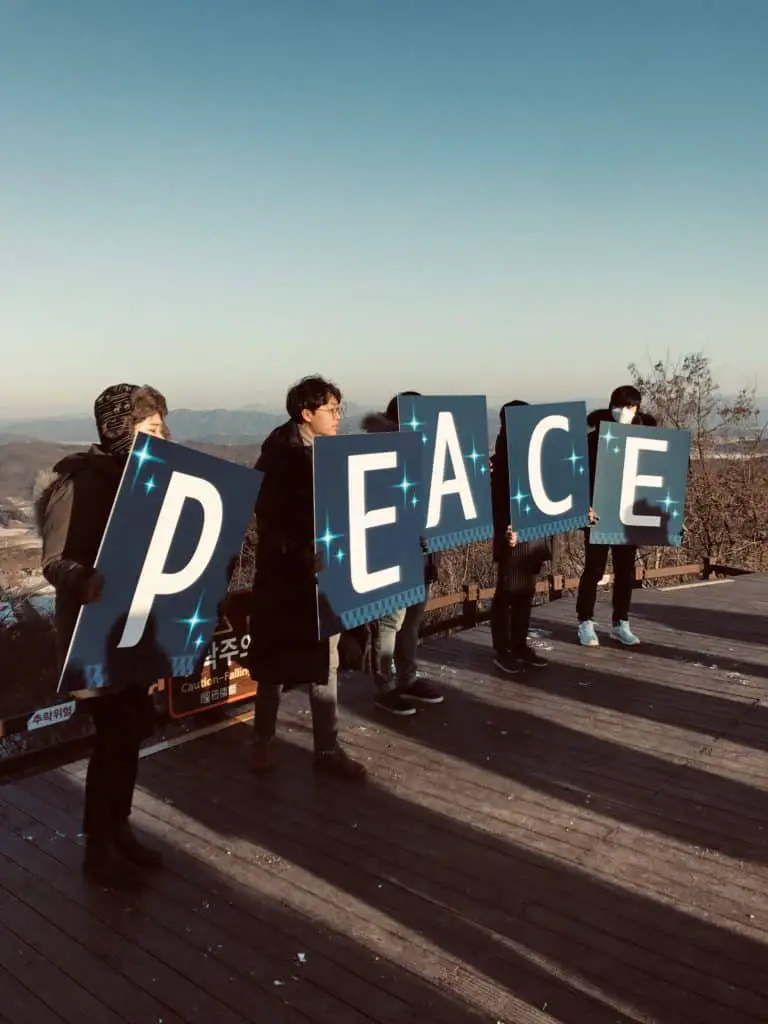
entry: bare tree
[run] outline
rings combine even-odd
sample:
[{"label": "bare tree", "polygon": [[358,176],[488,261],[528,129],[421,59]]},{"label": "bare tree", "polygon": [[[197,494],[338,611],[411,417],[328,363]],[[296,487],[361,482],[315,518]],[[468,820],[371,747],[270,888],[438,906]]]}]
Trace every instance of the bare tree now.
[{"label": "bare tree", "polygon": [[681,550],[657,549],[642,553],[645,564],[679,564],[683,561],[699,561],[708,556],[713,562],[751,569],[762,569],[768,560],[766,549],[766,524],[768,520],[768,460],[763,449],[754,389],[743,388],[733,400],[724,399],[712,373],[710,359],[701,353],[692,353],[673,361],[652,363],[644,373],[633,363],[628,366],[633,382],[643,393],[643,406],[656,417],[660,425],[691,431],[691,462],[685,520],[685,542]]}]

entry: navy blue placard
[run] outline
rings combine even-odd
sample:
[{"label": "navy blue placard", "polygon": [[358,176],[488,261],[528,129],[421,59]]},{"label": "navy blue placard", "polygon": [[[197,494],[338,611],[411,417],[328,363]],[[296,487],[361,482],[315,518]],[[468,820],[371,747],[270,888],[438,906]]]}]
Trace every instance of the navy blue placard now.
[{"label": "navy blue placard", "polygon": [[588,455],[587,448],[586,405],[582,402],[544,404],[515,406],[505,409],[510,487],[510,520],[520,542],[566,532],[587,526],[590,503]]},{"label": "navy blue placard", "polygon": [[60,692],[151,683],[159,678],[189,676],[199,671],[218,620],[218,605],[226,595],[231,568],[239,552],[263,477],[260,472],[141,433],[134,442],[95,564],[105,580],[101,599],[82,608],[59,683]]},{"label": "navy blue placard", "polygon": [[680,546],[682,538],[682,528],[687,486],[691,435],[689,431],[610,423],[602,423],[600,427],[593,505],[600,522],[590,531],[590,542],[597,544],[652,546]]},{"label": "navy blue placard", "polygon": [[400,432],[413,433],[419,438],[423,453],[424,504],[422,510],[425,524],[423,530],[429,551],[440,551],[491,538],[493,534],[493,519],[489,469],[487,407],[485,396],[415,396],[401,395],[397,397]]},{"label": "navy blue placard", "polygon": [[318,634],[320,639],[365,623],[425,599],[424,554],[421,544],[424,494],[421,473],[421,442],[414,434],[390,433],[315,438],[314,444],[315,546],[325,566],[318,576]]}]

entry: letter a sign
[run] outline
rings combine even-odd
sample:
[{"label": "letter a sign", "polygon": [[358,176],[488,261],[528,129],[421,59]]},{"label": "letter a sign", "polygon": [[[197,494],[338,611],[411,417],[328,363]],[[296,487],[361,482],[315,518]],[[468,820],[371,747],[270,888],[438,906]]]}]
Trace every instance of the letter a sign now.
[{"label": "letter a sign", "polygon": [[59,684],[60,692],[151,683],[158,678],[192,676],[199,671],[217,623],[219,604],[226,594],[232,564],[240,549],[263,477],[260,472],[140,433],[132,448],[100,547],[95,566],[105,579],[101,599],[81,610]]},{"label": "letter a sign", "polygon": [[400,431],[417,435],[422,447],[424,482],[426,490],[424,509],[424,537],[430,551],[445,550],[488,539],[494,534],[489,471],[487,404],[484,396],[418,396],[398,395],[398,414]]}]

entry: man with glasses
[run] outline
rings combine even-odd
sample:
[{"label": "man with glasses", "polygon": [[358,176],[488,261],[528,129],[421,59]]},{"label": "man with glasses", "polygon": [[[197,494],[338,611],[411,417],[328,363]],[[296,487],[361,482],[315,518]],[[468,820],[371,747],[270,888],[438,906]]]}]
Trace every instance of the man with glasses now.
[{"label": "man with glasses", "polygon": [[265,441],[256,468],[265,474],[256,506],[257,532],[256,569],[252,592],[249,670],[259,686],[255,700],[253,770],[262,774],[274,766],[273,741],[282,690],[308,685],[313,728],[316,771],[352,780],[364,780],[366,768],[349,757],[337,742],[338,635],[322,641],[317,640],[316,573],[322,569],[314,544],[313,477],[313,439],[337,434],[341,417],[341,393],[336,386],[320,377],[308,377],[290,388],[285,403],[290,420],[272,432]]}]

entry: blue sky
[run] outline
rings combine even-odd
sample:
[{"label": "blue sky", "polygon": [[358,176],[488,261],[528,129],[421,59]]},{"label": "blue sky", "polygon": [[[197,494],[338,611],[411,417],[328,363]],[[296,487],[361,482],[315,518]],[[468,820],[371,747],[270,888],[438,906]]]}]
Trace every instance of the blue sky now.
[{"label": "blue sky", "polygon": [[703,349],[727,390],[752,382],[768,392],[768,2],[751,0],[228,0],[223,4],[183,0],[0,0],[0,335],[3,357],[0,416],[82,411],[104,385],[126,379],[160,386],[173,406],[277,404],[294,378],[316,370],[337,379],[351,401],[382,402],[399,388],[545,400],[599,395],[625,379],[627,362]]}]

